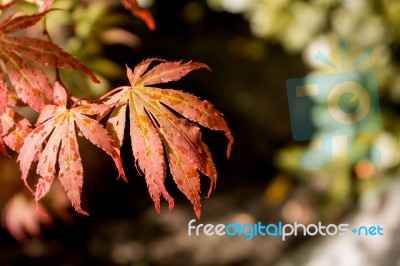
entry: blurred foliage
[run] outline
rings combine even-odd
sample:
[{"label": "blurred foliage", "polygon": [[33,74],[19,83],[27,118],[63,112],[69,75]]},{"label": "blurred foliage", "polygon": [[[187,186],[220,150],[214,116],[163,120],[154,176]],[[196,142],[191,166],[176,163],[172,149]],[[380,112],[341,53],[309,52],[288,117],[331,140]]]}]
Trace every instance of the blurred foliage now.
[{"label": "blurred foliage", "polygon": [[[305,169],[299,167],[300,158],[305,151],[318,146],[318,136],[329,135],[329,125],[324,125],[323,121],[327,111],[316,106],[314,111],[314,122],[317,128],[314,139],[306,146],[301,143],[291,144],[281,150],[275,158],[276,165],[287,175],[313,189],[311,193],[317,196],[319,214],[323,218],[333,218],[343,215],[361,194],[370,189],[376,189],[390,182],[388,174],[398,167],[400,155],[399,142],[400,133],[399,128],[398,106],[400,102],[399,48],[400,40],[400,2],[388,0],[381,1],[355,0],[315,0],[311,1],[289,0],[208,0],[209,6],[215,10],[241,14],[249,22],[252,34],[270,44],[279,44],[290,54],[301,54],[304,62],[310,68],[309,75],[318,75],[348,71],[357,58],[367,50],[372,50],[372,55],[353,70],[372,69],[376,72],[380,97],[383,129],[381,131],[368,134],[360,134],[355,125],[353,132],[354,137],[347,140],[351,148],[357,143],[372,145],[381,151],[381,161],[378,165],[372,163],[374,155],[369,148],[360,148],[348,155],[346,146],[341,147],[340,158],[334,158],[333,168]],[[323,64],[314,57],[319,50],[336,65],[340,66],[341,57],[338,43],[338,39],[345,39],[348,43],[345,63],[341,69],[335,69]],[[272,182],[266,193],[273,187],[279,187],[283,182],[279,179]],[[345,156],[352,156],[356,163],[348,163]],[[276,192],[270,194],[276,193],[278,199],[282,195]],[[285,192],[287,188],[279,188]]]}]

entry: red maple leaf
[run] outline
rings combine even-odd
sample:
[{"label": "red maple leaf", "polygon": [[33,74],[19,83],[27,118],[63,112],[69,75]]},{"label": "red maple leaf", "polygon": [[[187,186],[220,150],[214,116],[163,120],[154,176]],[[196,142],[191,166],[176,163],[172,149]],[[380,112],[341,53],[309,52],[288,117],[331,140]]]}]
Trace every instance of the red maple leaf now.
[{"label": "red maple leaf", "polygon": [[[107,123],[107,128],[115,141],[120,147],[123,142],[126,112],[129,107],[130,132],[133,154],[140,170],[144,173],[150,194],[155,204],[156,211],[160,212],[160,195],[164,197],[169,204],[169,209],[173,209],[174,201],[167,191],[164,184],[166,170],[164,148],[167,156],[170,170],[174,180],[178,187],[194,205],[195,213],[199,218],[201,213],[200,196],[200,179],[197,169],[211,179],[210,193],[216,182],[217,174],[210,152],[202,140],[199,127],[182,118],[177,117],[169,108],[179,113],[188,119],[210,129],[223,131],[229,141],[227,152],[228,157],[233,141],[233,137],[221,113],[215,109],[208,101],[202,101],[190,94],[170,89],[161,89],[151,85],[178,80],[193,70],[201,68],[209,69],[206,64],[191,62],[186,63],[176,62],[167,62],[163,60],[149,59],[136,66],[133,72],[127,67],[127,73],[131,86],[122,87],[105,103],[112,104],[120,102],[128,103],[128,105],[117,106],[113,110]],[[149,70],[150,64],[154,62],[162,62],[155,66]]]},{"label": "red maple leaf", "polygon": [[[38,14],[15,17],[11,15],[4,19],[0,24],[0,59],[3,63],[7,74],[20,99],[34,109],[39,112],[45,105],[53,103],[53,97],[52,88],[46,74],[41,70],[29,62],[34,62],[48,67],[65,68],[69,68],[84,72],[95,82],[99,82],[91,71],[85,66],[72,56],[53,43],[40,39],[21,36],[11,36],[10,34],[27,28],[37,23],[49,10]],[[7,85],[5,75],[0,72],[0,114],[4,113],[7,100]]]},{"label": "red maple leaf", "polygon": [[0,118],[1,124],[0,132],[1,134],[0,139],[4,140],[5,144],[14,151],[18,153],[22,146],[25,138],[31,131],[31,125],[29,121],[25,118],[20,115],[14,110],[10,108],[7,108],[5,113],[2,114]]},{"label": "red maple leaf", "polygon": [[149,29],[153,31],[156,29],[155,23],[153,18],[150,12],[138,6],[137,0],[121,0],[122,3],[126,9],[130,10],[132,14],[138,17],[144,21]]},{"label": "red maple leaf", "polygon": [[47,105],[42,111],[38,119],[35,129],[26,137],[18,157],[22,174],[22,178],[28,187],[27,180],[29,170],[33,161],[37,159],[38,163],[36,172],[41,176],[36,187],[35,196],[36,203],[48,193],[56,173],[56,162],[58,159],[58,178],[73,206],[77,212],[88,215],[81,207],[80,197],[83,183],[83,169],[77,141],[75,125],[77,126],[80,133],[91,142],[103,150],[113,158],[120,175],[126,181],[126,177],[122,165],[122,161],[120,157],[119,150],[115,146],[106,129],[97,121],[87,116],[103,113],[108,110],[110,106],[94,104],[87,104],[67,109],[67,95],[64,88],[60,84],[56,83],[54,87],[54,100],[57,105]]}]

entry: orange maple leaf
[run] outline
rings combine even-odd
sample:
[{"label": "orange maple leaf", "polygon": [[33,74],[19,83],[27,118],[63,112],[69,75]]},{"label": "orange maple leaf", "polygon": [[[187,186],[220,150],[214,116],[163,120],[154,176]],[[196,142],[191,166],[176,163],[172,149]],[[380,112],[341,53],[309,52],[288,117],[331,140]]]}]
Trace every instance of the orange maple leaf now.
[{"label": "orange maple leaf", "polygon": [[[214,108],[208,101],[202,101],[190,94],[170,89],[160,89],[152,85],[178,80],[193,70],[201,68],[209,69],[206,64],[191,62],[186,63],[176,62],[167,62],[163,60],[149,59],[144,61],[132,70],[127,67],[127,73],[131,86],[122,87],[105,103],[114,104],[119,102],[128,103],[114,108],[107,123],[107,127],[117,145],[122,146],[125,123],[125,115],[129,107],[130,132],[133,154],[140,170],[144,173],[150,194],[155,204],[156,211],[160,212],[160,198],[161,194],[167,201],[171,210],[174,204],[173,198],[168,193],[164,185],[166,170],[164,148],[167,156],[170,170],[174,180],[178,187],[192,203],[197,217],[201,215],[199,170],[211,179],[211,184],[208,194],[209,195],[216,182],[217,174],[210,152],[202,140],[199,127],[182,118],[177,117],[169,108],[179,113],[188,119],[210,129],[223,131],[229,141],[227,152],[228,157],[233,141],[233,137],[221,113]],[[149,70],[150,64],[154,62],[162,62],[155,66]]]}]

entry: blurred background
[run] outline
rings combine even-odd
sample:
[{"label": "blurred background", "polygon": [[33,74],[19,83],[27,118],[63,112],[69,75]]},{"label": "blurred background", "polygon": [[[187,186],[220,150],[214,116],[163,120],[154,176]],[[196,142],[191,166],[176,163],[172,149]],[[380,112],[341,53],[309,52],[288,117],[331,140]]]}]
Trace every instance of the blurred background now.
[{"label": "blurred background", "polygon": [[[44,218],[37,214],[32,197],[23,186],[15,158],[0,158],[0,201],[3,229],[0,233],[0,265],[120,265],[313,265],[400,265],[400,193],[399,165],[400,109],[400,1],[391,0],[206,0],[202,1],[176,0],[172,1],[144,0],[138,2],[153,14],[158,28],[152,33],[142,21],[132,15],[117,1],[86,1],[57,0],[53,7],[65,10],[51,12],[47,18],[48,29],[55,42],[85,62],[103,82],[95,86],[85,77],[73,71],[62,72],[62,78],[73,95],[95,99],[114,87],[127,84],[124,65],[133,67],[149,56],[170,60],[199,61],[208,64],[213,72],[197,70],[171,86],[210,101],[223,113],[236,139],[230,159],[225,158],[226,141],[222,133],[203,129],[203,136],[211,151],[219,173],[217,187],[209,199],[202,199],[202,217],[196,223],[278,223],[347,223],[351,226],[378,225],[384,228],[384,236],[289,237],[285,242],[278,237],[255,237],[249,242],[243,237],[187,236],[187,223],[195,217],[191,204],[167,177],[167,187],[177,204],[171,213],[164,204],[160,215],[156,214],[144,180],[136,171],[128,142],[123,145],[122,151],[129,182],[116,181],[117,174],[109,157],[82,139],[80,147],[86,174],[83,188],[82,205],[90,214],[89,218],[76,214],[65,199],[61,188],[54,186],[51,193],[42,202],[52,218]],[[326,110],[317,102],[313,108],[314,139],[299,142],[293,140],[286,88],[287,79],[350,71],[352,64],[368,50],[371,55],[351,71],[371,69],[376,73],[382,125],[381,129],[363,134],[355,123],[347,143],[335,143],[336,151],[334,159],[328,152],[317,159],[322,162],[333,160],[332,168],[306,169],[299,166],[303,153],[318,146],[318,137],[331,134],[329,126],[323,123]],[[28,12],[35,12],[35,1],[19,1],[18,6]],[[347,52],[343,66],[338,41],[347,40]],[[320,51],[338,68],[324,64],[314,56]],[[376,164],[371,147],[377,148],[381,154],[380,162]],[[26,32],[34,37],[40,33],[40,26]],[[202,190],[207,192],[208,180],[202,176]],[[352,150],[352,160],[348,161],[347,144]]]}]

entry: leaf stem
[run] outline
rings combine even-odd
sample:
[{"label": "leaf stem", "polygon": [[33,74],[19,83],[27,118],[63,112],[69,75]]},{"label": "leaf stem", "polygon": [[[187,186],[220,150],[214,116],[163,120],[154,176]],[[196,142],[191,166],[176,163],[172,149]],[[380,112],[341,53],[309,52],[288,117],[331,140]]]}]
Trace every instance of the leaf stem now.
[{"label": "leaf stem", "polygon": [[[42,28],[43,26],[42,33],[47,38],[49,42],[54,43],[54,42],[50,34],[47,29],[46,16],[44,16],[43,19]],[[55,69],[55,77],[56,81],[60,83],[65,89],[66,87],[62,81],[61,78],[59,69],[57,66],[58,64],[58,58],[56,58],[57,61],[56,61],[54,69]]]}]

